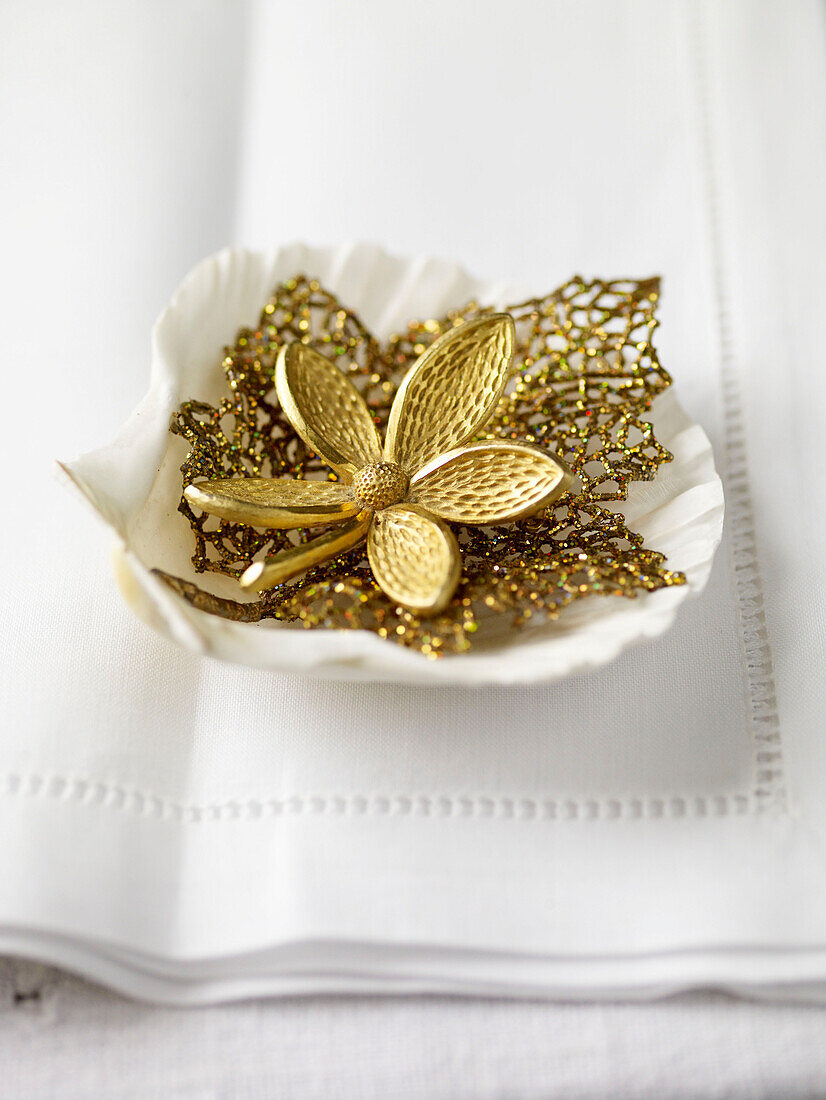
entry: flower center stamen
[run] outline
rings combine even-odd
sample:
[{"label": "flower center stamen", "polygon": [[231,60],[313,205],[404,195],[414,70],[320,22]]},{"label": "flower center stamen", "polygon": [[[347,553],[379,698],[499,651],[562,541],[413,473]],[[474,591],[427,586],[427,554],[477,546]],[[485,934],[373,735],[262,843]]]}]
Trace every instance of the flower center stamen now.
[{"label": "flower center stamen", "polygon": [[409,488],[409,479],[406,473],[398,464],[390,462],[379,462],[365,467],[358,471],[353,482],[353,490],[356,501],[366,508],[378,510],[400,502],[405,499]]}]

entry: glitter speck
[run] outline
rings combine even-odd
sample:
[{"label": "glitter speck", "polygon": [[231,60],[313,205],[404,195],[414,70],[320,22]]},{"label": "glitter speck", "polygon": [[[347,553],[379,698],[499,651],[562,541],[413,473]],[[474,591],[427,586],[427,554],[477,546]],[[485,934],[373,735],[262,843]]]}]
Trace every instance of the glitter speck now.
[{"label": "glitter speck", "polygon": [[[605,502],[624,500],[630,482],[651,479],[670,456],[657,440],[647,418],[652,400],[671,383],[650,340],[656,324],[657,280],[587,283],[575,278],[546,297],[508,307],[518,330],[512,382],[486,431],[488,435],[529,440],[565,458],[581,480],[580,492],[560,498],[546,513],[496,529],[457,526],[465,574],[452,604],[436,618],[423,620],[392,606],[374,583],[361,546],[307,572],[302,580],[277,587],[252,604],[218,598],[192,584],[165,577],[179,594],[203,609],[246,623],[271,618],[313,629],[366,629],[433,659],[467,650],[492,615],[506,615],[515,627],[555,617],[571,602],[594,593],[621,598],[684,582],[683,577],[666,569],[663,556],[643,542]],[[204,477],[327,477],[327,466],[301,442],[279,408],[273,386],[275,361],[283,342],[299,339],[332,358],[364,394],[382,434],[401,375],[439,334],[481,312],[474,301],[442,317],[413,323],[382,347],[354,314],[315,281],[297,275],[279,286],[264,308],[258,328],[241,330],[233,347],[215,350],[216,371],[222,367],[228,384],[225,397],[214,406],[188,400],[175,415],[172,428],[191,448],[182,469],[184,485]],[[184,500],[179,507],[194,535],[193,565],[198,572],[238,577],[250,563],[292,546],[297,534],[242,526],[196,514]]]}]

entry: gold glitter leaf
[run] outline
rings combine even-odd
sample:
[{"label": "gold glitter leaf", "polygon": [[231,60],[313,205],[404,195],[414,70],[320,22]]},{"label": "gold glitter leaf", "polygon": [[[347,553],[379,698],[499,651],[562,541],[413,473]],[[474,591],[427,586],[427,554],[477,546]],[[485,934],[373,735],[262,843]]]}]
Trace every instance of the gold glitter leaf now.
[{"label": "gold glitter leaf", "polygon": [[[632,480],[650,480],[671,457],[657,440],[648,416],[653,399],[671,384],[653,345],[659,289],[658,279],[590,281],[574,278],[547,296],[508,306],[515,325],[509,382],[483,434],[492,439],[531,442],[566,461],[579,482],[573,492],[567,490],[543,512],[502,527],[456,525],[464,572],[452,601],[434,617],[425,618],[391,601],[375,582],[362,544],[341,550],[338,557],[309,567],[297,583],[280,583],[251,604],[216,597],[187,581],[164,577],[181,596],[200,608],[245,623],[273,617],[309,628],[366,629],[432,657],[464,651],[483,633],[487,615],[506,615],[516,628],[555,617],[569,602],[593,595],[630,597],[684,581],[605,503],[624,500]],[[297,341],[339,366],[362,396],[377,428],[384,431],[400,380],[418,357],[443,333],[452,333],[464,321],[496,316],[471,302],[443,317],[414,321],[383,349],[354,314],[311,279],[297,275],[276,288],[255,329],[243,329],[222,356],[228,395],[216,406],[189,400],[177,412],[171,426],[190,446],[182,470],[184,486],[201,479],[276,477],[314,478],[325,470],[324,459],[303,441],[286,417],[274,392],[276,358],[282,347]],[[185,497],[179,507],[193,531],[195,569],[237,578],[256,560],[294,550],[296,535],[213,518],[192,509]],[[310,545],[311,532],[299,531],[299,546]]]}]

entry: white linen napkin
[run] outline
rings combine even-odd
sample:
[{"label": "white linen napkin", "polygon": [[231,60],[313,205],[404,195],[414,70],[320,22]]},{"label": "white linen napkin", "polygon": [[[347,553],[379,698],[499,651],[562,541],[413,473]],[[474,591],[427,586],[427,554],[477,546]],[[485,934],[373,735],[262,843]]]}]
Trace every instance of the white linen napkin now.
[{"label": "white linen napkin", "polygon": [[[300,11],[260,4],[243,26],[228,8],[162,7],[100,19],[96,3],[65,13],[15,12],[12,59],[3,71],[24,104],[10,124],[31,155],[4,184],[15,261],[5,272],[12,322],[7,361],[7,591],[0,771],[0,949],[60,962],[136,995],[183,1002],[312,990],[439,990],[541,995],[650,994],[694,984],[821,997],[826,993],[826,752],[821,733],[824,598],[817,567],[824,518],[815,506],[824,382],[812,353],[822,290],[824,149],[811,138],[826,112],[820,11],[810,3],[782,13],[771,4],[588,6],[523,2],[490,21],[460,2],[353,18],[331,2]],[[665,637],[630,650],[604,670],[543,687],[481,690],[328,683],[226,666],[176,649],[133,620],[113,588],[102,532],[48,477],[51,459],[104,442],[143,389],[149,321],[189,265],[233,235],[240,240],[380,238],[401,252],[439,251],[542,293],[572,274],[666,274],[660,348],[684,404],[712,436],[727,475],[728,535],[709,587]],[[44,65],[32,72],[25,58],[37,44]]]}]

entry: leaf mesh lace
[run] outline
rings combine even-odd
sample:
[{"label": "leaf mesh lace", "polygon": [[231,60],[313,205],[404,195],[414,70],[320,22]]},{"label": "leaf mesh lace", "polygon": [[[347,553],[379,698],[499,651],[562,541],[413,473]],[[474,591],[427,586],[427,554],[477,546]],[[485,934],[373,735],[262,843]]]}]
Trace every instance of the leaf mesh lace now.
[{"label": "leaf mesh lace", "polygon": [[[453,525],[463,553],[463,576],[451,605],[436,618],[422,618],[393,604],[374,583],[362,546],[311,569],[296,583],[282,584],[250,603],[220,598],[183,579],[159,574],[194,606],[235,620],[251,622],[271,618],[314,628],[366,629],[432,657],[466,650],[504,616],[513,628],[555,617],[571,601],[592,595],[631,596],[684,582],[684,576],[666,569],[663,555],[649,548],[606,503],[625,500],[631,480],[651,480],[671,455],[657,440],[647,415],[654,398],[671,384],[652,343],[660,280],[586,281],[574,278],[547,296],[507,307],[516,325],[517,341],[509,385],[496,411],[480,437],[531,441],[566,459],[581,481],[581,491],[563,496],[542,515],[503,526],[484,528]],[[361,391],[383,435],[397,385],[417,357],[445,330],[488,311],[471,302],[441,318],[414,321],[382,347],[356,315],[312,279],[299,274],[280,285],[264,308],[256,329],[243,328],[221,361],[229,392],[217,406],[187,400],[174,415],[170,429],[191,447],[182,469],[184,487],[195,479],[238,476],[319,478],[330,476],[327,465],[307,448],[280,410],[273,383],[275,360],[283,343],[299,339],[335,361]],[[190,525],[195,544],[192,561],[196,571],[238,577],[251,562],[317,535],[319,531],[266,531],[197,514],[182,497],[179,510]]]}]

